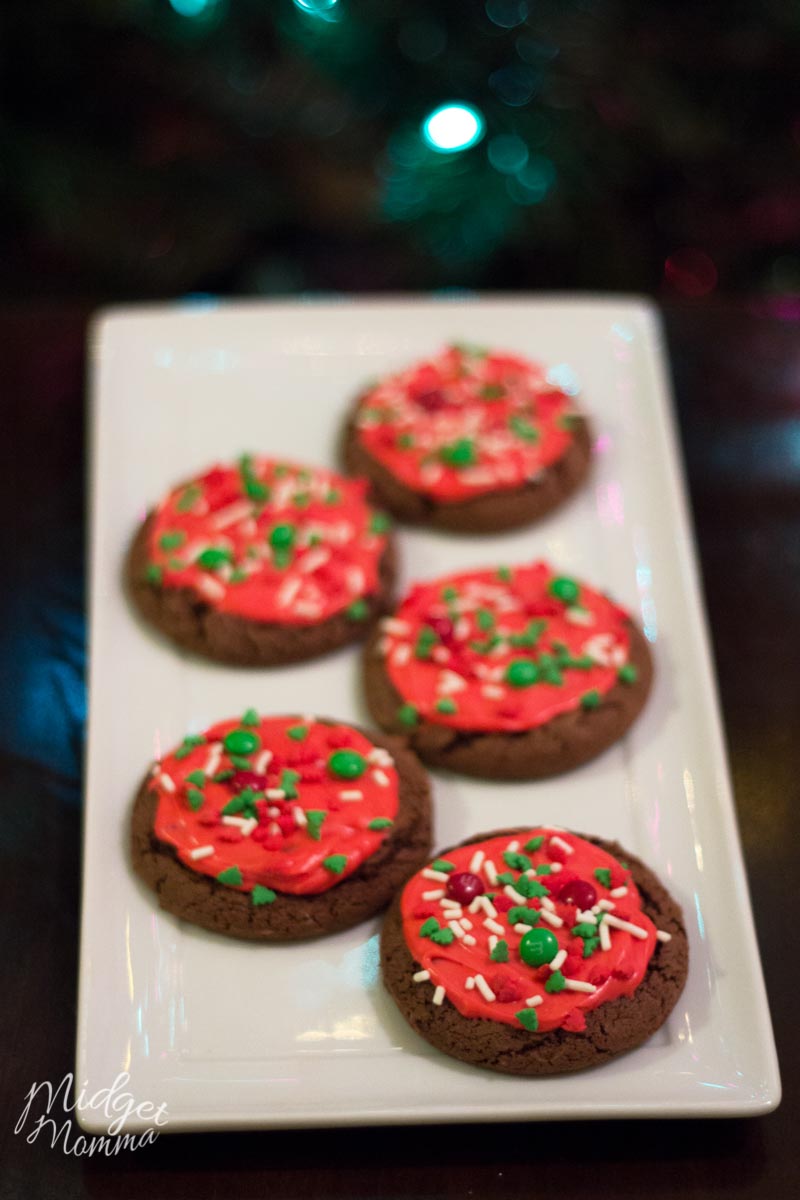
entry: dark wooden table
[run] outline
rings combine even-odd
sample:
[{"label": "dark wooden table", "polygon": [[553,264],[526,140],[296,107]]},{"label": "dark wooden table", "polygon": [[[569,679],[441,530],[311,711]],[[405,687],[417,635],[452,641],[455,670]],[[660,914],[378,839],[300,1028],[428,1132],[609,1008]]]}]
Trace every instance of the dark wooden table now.
[{"label": "dark wooden table", "polygon": [[3,388],[0,442],[0,557],[6,581],[0,592],[0,740],[3,981],[0,1002],[5,1043],[0,1061],[0,1197],[263,1197],[573,1197],[763,1197],[774,1200],[797,1195],[798,1047],[797,929],[798,845],[795,822],[800,792],[800,305],[745,302],[667,309],[666,323],[742,835],[783,1074],[784,1100],[778,1112],[757,1120],[594,1123],[162,1136],[156,1144],[110,1158],[77,1158],[12,1133],[33,1081],[59,1081],[73,1067],[80,883],[80,763],[83,711],[82,671],[83,339],[87,313],[79,308],[0,312]]}]

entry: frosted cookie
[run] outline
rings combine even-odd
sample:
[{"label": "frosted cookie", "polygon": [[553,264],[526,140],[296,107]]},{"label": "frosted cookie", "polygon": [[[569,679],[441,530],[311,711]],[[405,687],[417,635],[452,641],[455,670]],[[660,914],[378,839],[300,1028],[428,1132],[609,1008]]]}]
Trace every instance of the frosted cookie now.
[{"label": "frosted cookie", "polygon": [[411,873],[426,861],[430,846],[431,805],[427,777],[414,756],[391,739],[368,735],[349,725],[313,718],[262,716],[250,709],[240,720],[221,721],[201,734],[189,736],[150,769],[135,800],[132,823],[132,860],[135,871],[156,893],[162,908],[202,927],[236,937],[265,941],[307,938],[350,927],[384,908]]},{"label": "frosted cookie", "polygon": [[583,482],[591,459],[589,426],[572,397],[550,380],[544,367],[519,356],[467,346],[452,346],[428,361],[418,363],[376,384],[361,395],[345,429],[344,456],[349,472],[369,478],[376,500],[403,521],[468,533],[497,531],[527,524],[555,507]]},{"label": "frosted cookie", "polygon": [[344,478],[328,470],[247,455],[234,465],[218,465],[171,490],[144,522],[135,539],[127,565],[128,588],[141,613],[181,647],[209,657],[238,665],[275,665],[312,658],[364,637],[373,618],[387,607],[393,578],[393,555],[388,518],[365,502],[366,483]]},{"label": "frosted cookie", "polygon": [[601,593],[540,563],[465,572],[412,586],[392,616],[380,621],[364,651],[364,677],[367,699],[373,717],[388,732],[405,735],[411,748],[427,763],[471,775],[496,779],[535,779],[571,769],[606,749],[627,730],[645,703],[652,676],[651,658],[645,639],[625,611]]},{"label": "frosted cookie", "polygon": [[681,909],[650,870],[616,843],[578,835],[550,825],[481,835],[447,851],[411,878],[388,912],[380,942],[384,983],[413,1029],[444,1053],[481,1067],[520,1075],[545,1075],[591,1067],[639,1046],[663,1024],[679,998],[688,971],[688,944]]}]

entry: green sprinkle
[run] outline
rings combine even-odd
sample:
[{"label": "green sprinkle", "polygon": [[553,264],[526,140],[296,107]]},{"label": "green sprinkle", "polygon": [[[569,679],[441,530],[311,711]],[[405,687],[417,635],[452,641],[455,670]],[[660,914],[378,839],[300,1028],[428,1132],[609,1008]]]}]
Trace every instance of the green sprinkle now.
[{"label": "green sprinkle", "polygon": [[392,527],[392,520],[388,515],[382,512],[374,512],[371,516],[369,523],[369,532],[382,534],[388,532]]},{"label": "green sprinkle", "polygon": [[196,560],[197,564],[205,569],[213,570],[230,562],[232,557],[231,551],[226,548],[217,548],[211,547],[202,552]]},{"label": "green sprinkle", "polygon": [[548,590],[551,595],[560,600],[567,605],[573,605],[578,602],[580,594],[580,587],[576,581],[568,577],[554,577],[548,585]]},{"label": "green sprinkle", "polygon": [[491,960],[497,962],[507,962],[509,959],[509,954],[508,943],[504,940],[499,940],[496,944],[490,955]]},{"label": "green sprinkle", "polygon": [[274,469],[274,474],[276,478],[283,478],[289,474],[290,469],[288,465],[284,464],[277,464]]},{"label": "green sprinkle", "polygon": [[307,830],[312,839],[317,841],[321,840],[321,831],[322,825],[327,815],[326,811],[322,810],[306,810],[307,826]]},{"label": "green sprinkle", "polygon": [[293,502],[296,507],[304,508],[310,504],[311,498],[309,493],[305,492],[295,494],[293,498]]},{"label": "green sprinkle", "polygon": [[510,418],[509,422],[509,426],[513,433],[520,439],[528,442],[533,443],[539,440],[539,432],[536,427],[523,417],[515,415]]},{"label": "green sprinkle", "polygon": [[509,639],[510,644],[515,648],[524,648],[536,646],[546,626],[546,621],[539,619],[535,619],[528,623],[525,633],[511,635]]},{"label": "green sprinkle", "polygon": [[534,927],[540,921],[540,914],[537,910],[531,909],[525,906],[514,906],[507,911],[508,923],[513,926],[518,923],[523,923]]},{"label": "green sprinkle", "polygon": [[246,802],[245,797],[240,793],[229,800],[223,807],[221,811],[223,815],[235,815],[239,813],[244,809]]},{"label": "green sprinkle", "polygon": [[188,756],[196,747],[205,744],[206,738],[202,735],[188,735],[183,740],[181,745],[175,753],[176,759],[182,759]]},{"label": "green sprinkle", "polygon": [[448,945],[454,941],[455,936],[451,929],[447,928],[439,929],[431,935],[431,940],[437,944]]},{"label": "green sprinkle", "polygon": [[525,854],[514,851],[507,851],[503,853],[503,861],[512,869],[520,872],[525,871],[530,869],[532,865],[530,858]]},{"label": "green sprinkle", "polygon": [[552,874],[552,866],[549,864],[542,864],[536,867],[536,872],[537,876],[546,876]]},{"label": "green sprinkle", "polygon": [[565,987],[565,978],[563,974],[559,969],[551,973],[550,978],[544,983],[545,991],[549,993],[557,993],[563,991]]},{"label": "green sprinkle", "polygon": [[596,708],[600,705],[601,699],[599,691],[595,689],[586,692],[581,696],[580,703],[582,708],[587,709],[592,709]]},{"label": "green sprinkle", "polygon": [[241,724],[245,726],[257,726],[260,722],[259,713],[253,708],[249,708],[244,714],[241,720]]},{"label": "green sprinkle", "polygon": [[435,932],[439,930],[439,923],[436,918],[430,917],[424,922],[419,931],[420,936],[425,937],[430,937]]},{"label": "green sprinkle", "polygon": [[502,398],[505,394],[505,389],[502,385],[494,384],[483,385],[479,390],[479,393],[482,399],[491,401]]},{"label": "green sprinkle", "polygon": [[163,577],[163,571],[161,567],[154,563],[150,563],[145,570],[145,578],[146,582],[156,585],[160,585]]},{"label": "green sprinkle", "polygon": [[229,754],[229,758],[233,766],[237,770],[252,771],[252,764],[249,759],[240,755],[233,754]]},{"label": "green sprinkle", "polygon": [[290,768],[285,768],[281,773],[279,785],[285,794],[286,798],[295,799],[298,795],[296,785],[300,777],[300,773]]},{"label": "green sprinkle", "polygon": [[260,481],[249,476],[243,480],[243,488],[248,498],[258,501],[265,501],[269,499],[271,493],[269,488]]},{"label": "green sprinkle", "polygon": [[276,893],[272,890],[257,883],[253,888],[251,894],[251,901],[254,906],[258,906],[268,904],[272,904],[276,898]]},{"label": "green sprinkle", "polygon": [[359,598],[348,605],[345,611],[346,616],[351,620],[356,621],[361,621],[367,618],[369,614],[369,605],[363,598]]},{"label": "green sprinkle", "polygon": [[514,884],[515,889],[526,898],[547,896],[551,895],[549,889],[543,884],[534,879],[522,875]]},{"label": "green sprinkle", "polygon": [[611,889],[611,871],[607,868],[597,868],[594,872],[594,876],[602,885],[608,889]]},{"label": "green sprinkle", "polygon": [[324,859],[322,864],[327,870],[336,875],[341,875],[344,871],[347,864],[347,856],[342,854],[334,854]]},{"label": "green sprinkle", "polygon": [[159,540],[160,547],[166,551],[179,548],[186,540],[186,535],[184,531],[165,532]]},{"label": "green sprinkle", "polygon": [[341,492],[339,489],[331,488],[325,495],[324,502],[329,505],[334,505],[340,503],[341,499]]},{"label": "green sprinkle", "polygon": [[600,942],[599,936],[584,939],[583,957],[588,958],[596,949]]},{"label": "green sprinkle", "polygon": [[461,438],[452,443],[442,446],[439,451],[439,456],[445,464],[454,467],[463,467],[473,465],[477,459],[474,442],[468,438]]},{"label": "green sprinkle", "polygon": [[244,582],[248,577],[247,572],[239,567],[235,567],[231,572],[229,579],[229,583],[236,584]]},{"label": "green sprinkle", "polygon": [[451,349],[457,351],[463,356],[477,358],[487,358],[490,351],[486,348],[477,344],[466,342],[452,343]]},{"label": "green sprinkle", "polygon": [[235,865],[225,869],[216,876],[218,882],[231,886],[241,886],[243,881],[242,873],[239,867]]},{"label": "green sprinkle", "polygon": [[495,627],[496,621],[494,614],[489,609],[478,609],[475,615],[475,619],[478,626],[482,631],[487,632]]},{"label": "green sprinkle", "polygon": [[517,881],[516,876],[510,872],[504,872],[497,874],[497,879],[499,883],[514,885]]},{"label": "green sprinkle", "polygon": [[288,737],[295,741],[303,741],[309,736],[309,726],[301,724],[296,726],[289,727],[286,731]]},{"label": "green sprinkle", "polygon": [[193,811],[197,811],[203,806],[205,799],[203,793],[196,788],[191,787],[187,789],[187,795],[189,804]]},{"label": "green sprinkle", "polygon": [[430,659],[434,645],[438,642],[438,636],[431,627],[426,625],[422,627],[418,635],[414,650],[414,654],[417,659]]},{"label": "green sprinkle", "polygon": [[538,1030],[539,1022],[538,1016],[535,1008],[526,1008],[518,1011],[515,1015],[522,1025],[529,1031],[534,1032]]},{"label": "green sprinkle", "polygon": [[202,493],[201,488],[197,485],[189,485],[182,493],[176,502],[176,507],[179,512],[188,512],[200,498]]},{"label": "green sprinkle", "polygon": [[396,446],[400,449],[411,449],[415,444],[415,440],[413,435],[409,433],[400,433],[396,439]]},{"label": "green sprinkle", "polygon": [[370,830],[379,831],[391,827],[394,823],[392,819],[384,817],[379,817],[371,820],[368,824],[367,828]]},{"label": "green sprinkle", "polygon": [[435,710],[440,713],[448,715],[454,715],[459,711],[456,703],[451,697],[445,697],[438,700],[435,705]]},{"label": "green sprinkle", "polygon": [[418,710],[413,704],[407,703],[401,706],[397,711],[396,715],[399,722],[406,727],[414,727],[418,722]]},{"label": "green sprinkle", "polygon": [[502,566],[497,569],[496,576],[501,582],[510,583],[513,579],[513,573],[510,567]]},{"label": "green sprinkle", "polygon": [[571,931],[573,936],[577,936],[585,939],[597,936],[597,926],[589,922],[582,922],[574,926]]},{"label": "green sprinkle", "polygon": [[524,848],[526,851],[533,852],[539,850],[544,841],[544,835],[537,835],[532,838],[526,843]]},{"label": "green sprinkle", "polygon": [[225,769],[212,776],[212,781],[218,783],[223,782],[233,777],[236,772],[232,769]]},{"label": "green sprinkle", "polygon": [[433,861],[431,865],[431,868],[438,871],[448,873],[455,870],[455,864],[447,860],[439,858]]},{"label": "green sprinkle", "polygon": [[199,788],[205,787],[206,781],[206,776],[204,771],[199,769],[192,772],[186,776],[186,782],[194,785]]},{"label": "green sprinkle", "polygon": [[637,668],[631,663],[627,663],[620,668],[618,672],[618,677],[619,681],[629,685],[637,681],[638,675]]},{"label": "green sprinkle", "polygon": [[526,659],[518,659],[512,661],[505,670],[505,679],[512,687],[519,688],[529,687],[536,683],[539,678],[539,669],[534,663]]},{"label": "green sprinkle", "polygon": [[558,427],[567,430],[573,430],[579,424],[581,419],[579,414],[567,412],[560,415],[557,419],[556,423]]},{"label": "green sprinkle", "polygon": [[459,596],[458,589],[452,585],[448,585],[443,588],[441,594],[443,600],[448,603],[456,600]]},{"label": "green sprinkle", "polygon": [[268,538],[270,546],[276,551],[288,551],[293,547],[295,540],[296,532],[294,526],[288,523],[281,523],[274,526],[271,531]]}]

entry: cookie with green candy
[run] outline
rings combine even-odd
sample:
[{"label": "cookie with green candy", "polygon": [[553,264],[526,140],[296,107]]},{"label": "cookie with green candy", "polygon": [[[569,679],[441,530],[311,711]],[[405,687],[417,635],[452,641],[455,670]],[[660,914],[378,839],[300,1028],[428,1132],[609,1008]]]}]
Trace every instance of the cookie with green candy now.
[{"label": "cookie with green candy", "polygon": [[134,870],[156,894],[161,908],[214,932],[257,941],[285,941],[322,935],[350,927],[383,909],[412,872],[428,861],[431,831],[431,805],[427,776],[413,754],[393,739],[369,734],[351,725],[308,716],[263,716],[250,708],[238,719],[225,720],[186,738],[151,768],[139,791],[133,808],[131,852]]},{"label": "cookie with green candy", "polygon": [[312,658],[363,638],[389,601],[394,577],[394,556],[389,518],[366,502],[367,484],[324,469],[245,454],[235,463],[215,466],[172,489],[146,518],[135,538],[127,563],[127,587],[141,615],[184,649],[234,665],[271,666]]},{"label": "cookie with green candy", "polygon": [[361,394],[346,424],[343,451],[347,470],[370,480],[375,498],[401,521],[468,533],[487,533],[528,524],[553,509],[582,484],[591,463],[591,435],[587,420],[577,409],[573,395],[566,392],[543,366],[518,355],[467,345],[452,345],[429,360],[414,364],[374,384]]}]

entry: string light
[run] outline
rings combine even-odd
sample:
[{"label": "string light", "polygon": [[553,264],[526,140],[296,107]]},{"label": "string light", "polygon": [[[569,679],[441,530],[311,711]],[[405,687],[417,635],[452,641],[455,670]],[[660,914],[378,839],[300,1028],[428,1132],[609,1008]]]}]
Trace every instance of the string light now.
[{"label": "string light", "polygon": [[426,117],[422,125],[422,135],[425,142],[433,149],[441,153],[456,153],[467,149],[479,142],[484,135],[485,123],[481,114],[473,107],[464,103],[453,103],[440,106]]}]

